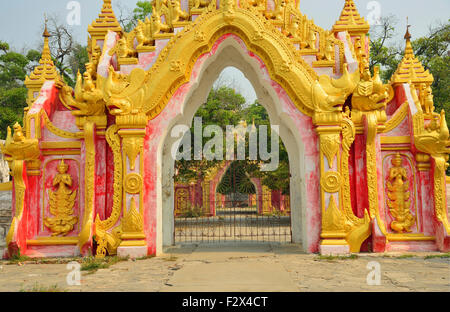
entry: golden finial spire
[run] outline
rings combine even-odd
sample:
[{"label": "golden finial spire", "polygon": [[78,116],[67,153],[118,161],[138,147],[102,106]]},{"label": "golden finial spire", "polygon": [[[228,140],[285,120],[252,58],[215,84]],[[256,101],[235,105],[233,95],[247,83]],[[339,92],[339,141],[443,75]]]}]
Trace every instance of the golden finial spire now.
[{"label": "golden finial spire", "polygon": [[47,25],[48,21],[47,17],[48,16],[44,15],[45,21],[45,26],[44,31],[42,37],[43,35],[44,40],[44,44],[40,62],[40,64],[46,64],[46,62],[51,62],[52,66],[53,64],[51,57],[51,54],[49,46],[49,39],[51,36],[48,31]]},{"label": "golden finial spire", "polygon": [[349,32],[352,37],[356,34],[368,33],[370,26],[366,20],[362,17],[361,17],[353,0],[346,0],[344,7],[341,13],[340,18],[333,27],[333,32],[335,33],[345,31]]},{"label": "golden finial spire", "polygon": [[110,30],[118,33],[122,32],[122,28],[116,18],[113,10],[111,0],[103,0],[102,8],[98,18],[88,27],[88,31],[90,34],[93,40],[103,40],[109,29]]},{"label": "golden finial spire", "polygon": [[433,75],[427,70],[425,70],[421,62],[415,57],[413,48],[411,42],[412,37],[410,31],[410,27],[409,20],[407,17],[406,32],[404,38],[406,40],[404,56],[397,69],[391,79],[391,84],[397,85],[411,82],[417,86],[422,83],[429,85],[434,81]]},{"label": "golden finial spire", "polygon": [[406,40],[410,40],[412,37],[409,31],[409,27],[410,29],[411,25],[409,25],[409,19],[407,16],[407,28],[404,38]]},{"label": "golden finial spire", "polygon": [[46,15],[47,14],[44,14],[45,22],[45,27],[43,35],[43,37],[51,37],[51,36],[48,31],[47,27],[48,19]]},{"label": "golden finial spire", "polygon": [[51,36],[48,30],[47,26],[48,20],[45,15],[45,26],[43,34],[44,42],[43,48],[40,61],[38,66],[34,68],[33,72],[25,78],[25,86],[29,89],[27,102],[30,107],[32,105],[45,81],[50,81],[59,79],[59,76],[52,60],[49,44],[49,39]]}]

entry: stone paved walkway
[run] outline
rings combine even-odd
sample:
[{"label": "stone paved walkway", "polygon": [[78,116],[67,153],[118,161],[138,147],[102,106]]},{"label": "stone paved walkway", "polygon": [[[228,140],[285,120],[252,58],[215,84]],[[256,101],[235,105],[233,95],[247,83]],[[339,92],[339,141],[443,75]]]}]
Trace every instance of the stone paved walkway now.
[{"label": "stone paved walkway", "polygon": [[[259,246],[225,247],[181,247],[168,249],[165,256],[141,260],[130,260],[118,263],[106,269],[101,269],[92,274],[82,271],[81,286],[68,286],[65,280],[69,271],[66,264],[37,264],[7,265],[6,261],[0,262],[0,291],[13,291],[30,290],[36,283],[45,288],[56,285],[59,290],[72,291],[141,291],[150,292],[189,291],[193,292],[212,291],[255,291],[389,291],[439,291],[450,292],[450,258],[423,259],[427,254],[416,254],[411,258],[394,254],[380,255],[361,254],[357,259],[324,259],[316,255],[302,254],[297,246],[292,245],[276,246],[264,245]],[[379,262],[381,271],[381,286],[369,286],[366,281],[369,271],[367,264],[373,261]]]}]

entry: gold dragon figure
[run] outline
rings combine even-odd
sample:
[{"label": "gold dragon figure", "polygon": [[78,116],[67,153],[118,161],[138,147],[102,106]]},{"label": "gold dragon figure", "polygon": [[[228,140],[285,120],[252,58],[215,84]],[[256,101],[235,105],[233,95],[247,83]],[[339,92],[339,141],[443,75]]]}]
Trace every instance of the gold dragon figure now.
[{"label": "gold dragon figure", "polygon": [[402,167],[402,157],[398,152],[391,162],[393,166],[389,171],[389,179],[387,182],[387,193],[388,197],[387,202],[388,207],[391,214],[395,220],[391,222],[391,229],[398,233],[411,232],[411,226],[413,226],[415,222],[415,217],[411,214],[410,209],[411,204],[409,188],[409,183],[406,169]]},{"label": "gold dragon figure", "polygon": [[344,72],[341,78],[335,80],[326,75],[320,76],[318,81],[315,82],[312,87],[313,101],[316,113],[329,112],[342,112],[343,107],[347,98],[353,91],[359,80],[359,75],[358,70],[351,74],[349,72],[346,63],[344,66]]},{"label": "gold dragon figure", "polygon": [[116,116],[120,115],[122,116],[130,114],[134,115],[139,113],[144,101],[144,97],[147,91],[145,86],[148,79],[148,73],[141,69],[137,68],[132,71],[130,75],[123,75],[116,72],[113,67],[110,67],[109,74],[104,86],[106,106],[111,114]]},{"label": "gold dragon figure", "polygon": [[103,229],[100,223],[101,223],[99,216],[97,214],[97,218],[95,219],[94,228],[95,241],[97,242],[96,258],[103,258],[107,255],[113,255],[117,254],[117,249],[121,243],[122,239],[122,235],[123,233],[121,225],[117,227],[110,233]]},{"label": "gold dragon figure", "polygon": [[361,79],[356,88],[352,98],[352,108],[363,112],[367,112],[386,108],[387,102],[386,100],[390,97],[390,90],[388,85],[384,85],[381,80],[379,73],[379,68],[375,66],[374,72],[374,76],[371,75],[368,62],[364,59],[363,69],[361,73]]},{"label": "gold dragon figure", "polygon": [[103,100],[103,92],[99,89],[97,87],[89,71],[87,71],[83,74],[84,82],[80,73],[77,74],[77,80],[74,92],[74,99],[72,96],[73,91],[71,87],[66,85],[56,85],[60,89],[59,96],[61,100],[66,106],[77,109],[72,111],[73,115],[78,117],[91,116],[103,116],[105,113],[105,104]]},{"label": "gold dragon figure", "polygon": [[49,192],[50,213],[55,217],[49,218],[44,218],[44,225],[52,231],[52,236],[58,236],[60,235],[65,236],[73,230],[74,226],[78,221],[78,217],[73,215],[73,210],[77,194],[77,190],[70,190],[73,184],[71,175],[67,173],[69,167],[62,159],[57,168],[58,173],[53,180],[53,187],[57,187],[56,192],[50,191]]},{"label": "gold dragon figure", "polygon": [[439,157],[444,156],[447,160],[450,153],[450,147],[449,132],[446,121],[445,115],[445,111],[443,109],[440,114],[435,114],[431,122],[427,125],[423,127],[423,130],[419,131],[415,134],[415,145],[417,149],[428,154],[432,155],[434,157]]}]

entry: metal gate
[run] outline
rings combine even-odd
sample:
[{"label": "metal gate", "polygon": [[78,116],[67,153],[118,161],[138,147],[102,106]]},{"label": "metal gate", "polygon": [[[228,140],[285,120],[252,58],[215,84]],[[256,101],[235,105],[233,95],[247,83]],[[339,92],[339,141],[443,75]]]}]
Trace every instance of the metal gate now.
[{"label": "metal gate", "polygon": [[175,229],[174,234],[176,243],[188,243],[265,242],[291,243],[291,217],[289,196],[276,192],[271,191],[266,187],[262,187],[260,191],[255,194],[244,194],[239,192],[236,177],[236,172],[227,175],[231,186],[230,192],[224,195],[217,192],[213,194],[203,191],[201,204],[197,205],[190,202],[189,188],[175,190]]}]

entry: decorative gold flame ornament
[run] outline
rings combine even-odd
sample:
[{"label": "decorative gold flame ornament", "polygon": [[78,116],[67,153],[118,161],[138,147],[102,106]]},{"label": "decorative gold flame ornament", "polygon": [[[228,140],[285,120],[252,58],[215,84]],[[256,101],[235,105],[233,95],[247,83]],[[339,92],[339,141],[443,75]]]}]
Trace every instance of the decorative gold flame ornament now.
[{"label": "decorative gold flame ornament", "polygon": [[395,220],[391,222],[391,229],[398,233],[411,232],[411,226],[415,224],[416,219],[411,213],[410,208],[411,204],[410,197],[408,176],[405,168],[402,167],[402,157],[398,152],[392,160],[392,167],[389,172],[389,179],[387,182],[387,196],[388,194],[387,204],[390,210],[390,214],[394,217]]},{"label": "decorative gold flame ornament", "polygon": [[71,175],[67,173],[69,166],[65,163],[63,158],[57,168],[58,172],[53,181],[53,186],[57,188],[57,192],[49,191],[49,195],[50,213],[55,217],[48,218],[44,218],[44,223],[52,232],[52,236],[58,236],[60,235],[65,236],[74,229],[74,225],[78,222],[78,217],[73,215],[74,211],[73,210],[77,194],[77,190],[71,190],[72,184],[72,179]]}]

